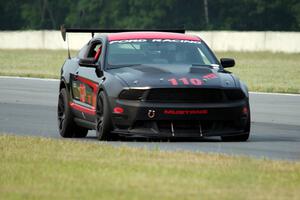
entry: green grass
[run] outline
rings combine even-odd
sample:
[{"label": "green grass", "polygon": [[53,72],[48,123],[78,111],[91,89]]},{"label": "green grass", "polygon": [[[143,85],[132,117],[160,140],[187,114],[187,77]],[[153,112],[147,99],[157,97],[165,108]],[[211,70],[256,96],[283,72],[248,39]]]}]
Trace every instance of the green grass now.
[{"label": "green grass", "polygon": [[218,57],[231,57],[235,58],[236,62],[236,66],[228,71],[233,72],[240,77],[240,79],[246,82],[249,87],[251,91],[273,92],[292,93],[300,93],[300,53],[296,54],[275,53],[265,52],[260,53],[255,51],[255,53],[251,52],[246,53],[244,52],[217,52]]},{"label": "green grass", "polygon": [[0,75],[11,76],[33,77],[46,78],[59,78],[61,65],[62,66],[67,55],[67,51],[65,50],[6,50],[1,49],[0,52]]},{"label": "green grass", "polygon": [[60,140],[43,138],[0,135],[0,199],[7,199],[131,199],[218,199],[265,199],[299,199],[300,193],[300,162],[274,161],[241,157],[233,157],[217,154],[211,154],[184,152],[166,152],[158,150],[149,150],[125,147],[113,147],[105,143],[92,143],[73,140]]},{"label": "green grass", "polygon": [[[300,54],[271,53],[269,52],[217,52],[218,57],[230,57],[235,58],[237,64],[234,68],[228,69],[237,75],[248,84],[250,90],[253,91],[272,92],[295,93],[300,93]],[[0,50],[0,75],[6,75],[51,78],[59,78],[60,69],[66,57],[67,53],[65,50],[56,51],[46,50]],[[76,51],[71,53],[75,55]]]}]

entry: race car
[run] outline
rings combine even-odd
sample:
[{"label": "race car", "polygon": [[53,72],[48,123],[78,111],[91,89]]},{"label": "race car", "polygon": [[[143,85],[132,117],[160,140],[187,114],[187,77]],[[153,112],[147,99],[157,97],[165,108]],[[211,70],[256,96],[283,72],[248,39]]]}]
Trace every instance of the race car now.
[{"label": "race car", "polygon": [[162,138],[199,138],[213,136],[220,136],[223,141],[247,141],[250,133],[250,115],[249,96],[247,86],[234,75],[225,69],[235,65],[234,59],[222,57],[219,61],[204,40],[197,36],[184,34],[184,30],[111,30],[89,29],[69,29],[62,27],[62,35],[65,41],[68,32],[92,33],[92,37],[72,59],[69,55],[61,69],[57,115],[59,132],[62,137],[86,137],[89,130],[95,129],[98,140],[107,140],[114,139],[120,136],[131,137]]}]

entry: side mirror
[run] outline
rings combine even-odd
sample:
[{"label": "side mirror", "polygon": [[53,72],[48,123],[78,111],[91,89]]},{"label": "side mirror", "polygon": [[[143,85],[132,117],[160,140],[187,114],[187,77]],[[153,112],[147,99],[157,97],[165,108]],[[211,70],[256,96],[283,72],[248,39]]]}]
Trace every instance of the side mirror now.
[{"label": "side mirror", "polygon": [[85,59],[80,59],[79,61],[79,65],[85,67],[90,67],[95,68],[99,66],[96,64],[95,65],[96,61],[94,58],[83,58]]},{"label": "side mirror", "polygon": [[95,72],[98,77],[102,77],[104,75],[103,71],[102,71],[100,66],[97,64],[96,63],[96,59],[92,58],[86,58],[84,59],[80,59],[79,61],[79,65],[85,67],[95,68]]},{"label": "side mirror", "polygon": [[221,58],[220,61],[222,66],[225,68],[233,67],[235,64],[235,60],[231,58]]},{"label": "side mirror", "polygon": [[102,77],[104,74],[102,70],[101,71],[100,67],[96,67],[95,72],[97,76],[98,77]]}]

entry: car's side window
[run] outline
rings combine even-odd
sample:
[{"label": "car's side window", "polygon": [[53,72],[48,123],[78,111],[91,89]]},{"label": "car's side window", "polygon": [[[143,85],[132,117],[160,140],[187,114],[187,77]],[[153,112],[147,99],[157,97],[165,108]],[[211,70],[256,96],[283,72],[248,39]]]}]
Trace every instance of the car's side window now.
[{"label": "car's side window", "polygon": [[99,41],[95,42],[92,43],[90,48],[87,54],[87,58],[95,58],[93,59],[97,60],[99,59],[102,52],[102,43]]}]

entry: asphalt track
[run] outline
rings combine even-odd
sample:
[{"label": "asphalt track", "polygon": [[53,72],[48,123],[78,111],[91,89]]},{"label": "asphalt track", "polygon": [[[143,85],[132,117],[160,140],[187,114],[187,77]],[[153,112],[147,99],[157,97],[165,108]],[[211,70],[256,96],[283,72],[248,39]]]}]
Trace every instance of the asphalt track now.
[{"label": "asphalt track", "polygon": [[[252,127],[250,140],[247,142],[221,142],[219,138],[213,138],[190,141],[185,140],[172,142],[165,141],[161,142],[157,141],[138,141],[132,140],[109,142],[108,143],[115,146],[120,146],[125,145],[135,147],[143,147],[151,149],[159,149],[171,151],[179,150],[224,153],[234,155],[247,155],[262,158],[292,160],[300,160],[300,95],[290,95],[251,93],[250,98],[250,104],[252,112]],[[47,80],[5,77],[0,77],[0,133],[20,135],[42,136],[56,138],[60,138],[57,131],[56,113],[56,109],[58,90],[58,80]],[[88,137],[82,141],[90,141],[97,142],[94,131],[90,131]]]}]

